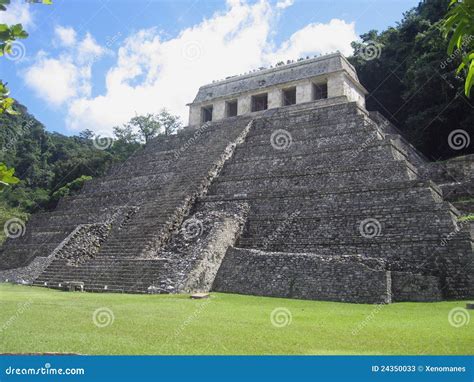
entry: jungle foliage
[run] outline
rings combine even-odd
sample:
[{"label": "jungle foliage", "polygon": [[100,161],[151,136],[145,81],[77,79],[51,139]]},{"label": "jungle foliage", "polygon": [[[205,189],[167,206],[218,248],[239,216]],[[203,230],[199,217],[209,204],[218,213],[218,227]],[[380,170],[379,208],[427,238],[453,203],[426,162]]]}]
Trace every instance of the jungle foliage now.
[{"label": "jungle foliage", "polygon": [[[373,30],[361,35],[362,42],[353,42],[354,56],[349,59],[357,71],[361,82],[369,92],[366,98],[367,110],[377,110],[391,120],[408,140],[432,160],[440,160],[473,152],[473,144],[461,150],[454,150],[448,143],[448,136],[455,129],[462,129],[473,136],[474,116],[474,99],[465,97],[465,75],[457,70],[467,52],[473,51],[474,37],[465,38],[458,47],[447,53],[449,43],[446,37],[445,20],[450,0],[424,0],[415,8],[405,13],[403,19],[395,26],[380,32]],[[372,49],[376,54],[368,55],[368,49]]]},{"label": "jungle foliage", "polygon": [[[87,129],[76,136],[66,136],[58,133],[46,131],[45,127],[29,113],[24,106],[16,102],[13,107],[16,113],[12,114],[4,113],[0,115],[0,162],[4,162],[8,168],[15,168],[15,174],[20,179],[19,183],[5,189],[1,195],[1,203],[30,213],[35,211],[53,208],[56,204],[60,197],[77,192],[85,182],[91,178],[104,175],[112,165],[122,162],[136,151],[141,149],[145,141],[140,134],[131,130],[129,136],[119,128],[114,137],[106,137],[111,141],[105,146],[101,145],[100,137],[95,136],[93,132]],[[168,126],[168,132],[177,130],[181,125],[178,117],[162,110],[158,115],[174,120],[174,126]],[[147,140],[167,132],[164,125],[147,136]]]}]

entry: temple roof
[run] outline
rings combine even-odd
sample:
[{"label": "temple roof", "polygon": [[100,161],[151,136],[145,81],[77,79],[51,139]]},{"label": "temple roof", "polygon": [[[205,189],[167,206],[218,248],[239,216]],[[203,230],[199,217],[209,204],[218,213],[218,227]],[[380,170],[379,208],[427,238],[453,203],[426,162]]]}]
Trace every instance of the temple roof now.
[{"label": "temple roof", "polygon": [[344,71],[354,79],[358,83],[358,78],[354,68],[341,53],[335,53],[315,58],[307,59],[284,65],[277,66],[273,68],[261,70],[244,75],[236,76],[209,84],[200,87],[193,103],[203,103],[221,97],[227,97],[249,91],[261,89],[280,84],[287,83],[340,71]]}]

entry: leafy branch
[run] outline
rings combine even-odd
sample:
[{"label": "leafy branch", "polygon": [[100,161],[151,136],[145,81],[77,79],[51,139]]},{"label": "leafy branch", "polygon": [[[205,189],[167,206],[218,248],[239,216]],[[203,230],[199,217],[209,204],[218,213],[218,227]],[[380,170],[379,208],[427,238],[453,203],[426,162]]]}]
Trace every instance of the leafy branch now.
[{"label": "leafy branch", "polygon": [[[29,36],[28,34],[23,28],[21,24],[17,24],[10,26],[4,24],[0,24],[0,58],[7,54],[11,53],[13,42],[18,39],[23,39]],[[9,90],[6,85],[0,79],[0,113],[16,114],[13,108],[14,100],[9,95]],[[0,191],[2,191],[6,186],[18,183],[19,179],[14,176],[14,168],[9,169],[4,163],[0,163]],[[0,0],[0,11],[6,11],[7,7],[6,6],[10,4],[10,0]]]},{"label": "leafy branch", "polygon": [[0,80],[0,114],[4,113],[5,112],[9,114],[16,114],[16,113],[12,107],[14,103],[14,102],[13,98],[9,97],[8,98],[9,92],[9,91],[5,84]]},{"label": "leafy branch", "polygon": [[[17,24],[10,26],[4,24],[0,24],[0,57],[5,55],[11,53],[12,48],[12,44],[15,40],[19,39],[23,39],[28,37],[28,33],[24,30],[21,24]],[[5,83],[0,80],[0,113],[5,112],[11,114],[16,114],[12,107],[14,100],[7,95],[9,95],[9,91]],[[6,6],[10,4],[10,0],[0,0],[0,11],[6,11]]]},{"label": "leafy branch", "polygon": [[459,74],[463,70],[467,72],[464,91],[466,96],[470,97],[471,89],[474,83],[474,49],[472,49],[474,37],[474,0],[467,0],[461,1],[455,0],[451,0],[448,7],[448,12],[444,20],[443,27],[443,34],[446,39],[451,34],[447,50],[449,55],[456,53],[462,55],[462,61],[455,74]]},{"label": "leafy branch", "polygon": [[9,169],[8,169],[6,165],[2,163],[0,163],[0,191],[4,191],[2,190],[9,185],[18,183],[20,180],[13,175],[15,170],[13,168]]}]

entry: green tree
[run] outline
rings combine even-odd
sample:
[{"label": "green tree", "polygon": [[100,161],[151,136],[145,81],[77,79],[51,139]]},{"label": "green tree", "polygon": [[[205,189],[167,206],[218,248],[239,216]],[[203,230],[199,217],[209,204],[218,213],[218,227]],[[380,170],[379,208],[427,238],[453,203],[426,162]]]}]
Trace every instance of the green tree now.
[{"label": "green tree", "polygon": [[179,117],[168,112],[167,109],[163,108],[158,115],[157,119],[163,129],[163,134],[167,136],[172,134],[174,133],[181,128],[182,128],[182,124]]},{"label": "green tree", "polygon": [[79,137],[84,140],[89,141],[93,139],[95,134],[94,133],[93,131],[89,129],[85,129],[79,133]]},{"label": "green tree", "polygon": [[130,121],[126,124],[127,128],[133,131],[137,131],[140,139],[146,143],[151,139],[155,137],[160,134],[161,129],[161,125],[159,119],[153,114],[149,113],[147,114],[133,117]]},{"label": "green tree", "polygon": [[93,178],[90,176],[83,175],[67,183],[54,192],[53,192],[49,201],[52,204],[51,207],[56,205],[59,200],[63,197],[76,193],[81,190],[85,182],[89,181]]},{"label": "green tree", "polygon": [[14,102],[13,98],[9,97],[9,90],[6,85],[0,79],[0,114],[5,112],[11,114],[15,113],[14,112],[12,105],[13,106]]},{"label": "green tree", "polygon": [[[12,49],[12,45],[15,40],[19,39],[23,39],[28,37],[28,33],[24,30],[21,24],[17,24],[10,26],[6,24],[0,24],[0,57],[5,55],[11,53]],[[15,112],[12,108],[13,102],[12,98],[8,97],[9,91],[5,83],[0,80],[0,113],[6,112],[11,113]],[[7,7],[6,6],[10,4],[10,0],[0,0],[0,11],[6,11]]]},{"label": "green tree", "polygon": [[140,140],[138,134],[134,133],[132,126],[128,124],[126,124],[121,127],[117,126],[113,128],[115,138],[113,146],[111,148],[113,155],[120,161],[125,160],[141,147]]},{"label": "green tree", "polygon": [[122,140],[128,143],[135,142],[138,140],[146,143],[151,139],[159,135],[170,135],[174,133],[182,127],[182,124],[179,117],[168,112],[164,107],[158,114],[148,113],[144,115],[137,115],[121,127],[114,127],[114,135],[120,140]]},{"label": "green tree", "polygon": [[449,9],[443,23],[444,37],[451,35],[447,51],[449,55],[458,54],[462,55],[462,61],[457,69],[457,74],[464,70],[467,72],[466,76],[464,90],[466,96],[469,97],[474,81],[474,0],[465,0],[461,2],[456,0],[451,0],[449,4]]},{"label": "green tree", "polygon": [[138,134],[134,133],[133,125],[129,124],[125,124],[121,127],[117,126],[113,128],[114,136],[116,137],[116,141],[121,141],[128,144],[134,143],[138,142],[139,138]]}]

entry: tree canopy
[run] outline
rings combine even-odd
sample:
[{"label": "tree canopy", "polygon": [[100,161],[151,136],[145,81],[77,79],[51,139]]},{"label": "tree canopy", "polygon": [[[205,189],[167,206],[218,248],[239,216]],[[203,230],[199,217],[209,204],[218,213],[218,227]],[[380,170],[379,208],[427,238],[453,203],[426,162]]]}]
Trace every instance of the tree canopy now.
[{"label": "tree canopy", "polygon": [[[367,109],[379,111],[394,123],[412,144],[433,160],[445,159],[472,152],[472,145],[455,151],[448,143],[448,136],[455,129],[462,129],[469,133],[474,125],[473,101],[464,96],[464,80],[455,73],[461,61],[461,56],[452,57],[447,55],[446,51],[448,43],[443,35],[443,20],[448,8],[449,0],[424,0],[415,8],[405,13],[401,22],[380,33],[374,30],[361,35],[362,43],[353,42],[354,56],[349,59],[357,70],[361,83],[370,91],[366,99]],[[367,55],[369,47],[378,50],[376,55]]]},{"label": "tree canopy", "polygon": [[[57,133],[46,131],[45,127],[29,113],[24,105],[14,102],[15,114],[0,114],[0,142],[2,149],[0,153],[0,162],[4,162],[9,167],[15,167],[17,175],[20,179],[17,184],[3,192],[2,199],[10,206],[30,212],[54,207],[60,197],[77,191],[90,178],[104,175],[114,163],[119,163],[125,160],[136,151],[141,149],[143,142],[139,135],[131,129],[132,124],[127,124],[125,129],[116,130],[113,138],[107,146],[101,146],[96,143],[97,136],[90,130],[81,131],[77,136],[67,136]],[[154,132],[153,136],[165,134],[165,129]],[[178,121],[177,116],[172,117]]]},{"label": "tree canopy", "polygon": [[137,115],[130,119],[131,120],[120,127],[118,126],[113,128],[115,136],[127,142],[137,142],[135,141],[147,142],[151,139],[159,135],[169,135],[174,133],[183,126],[179,117],[171,114],[164,107],[158,114],[148,113],[144,115]]}]

